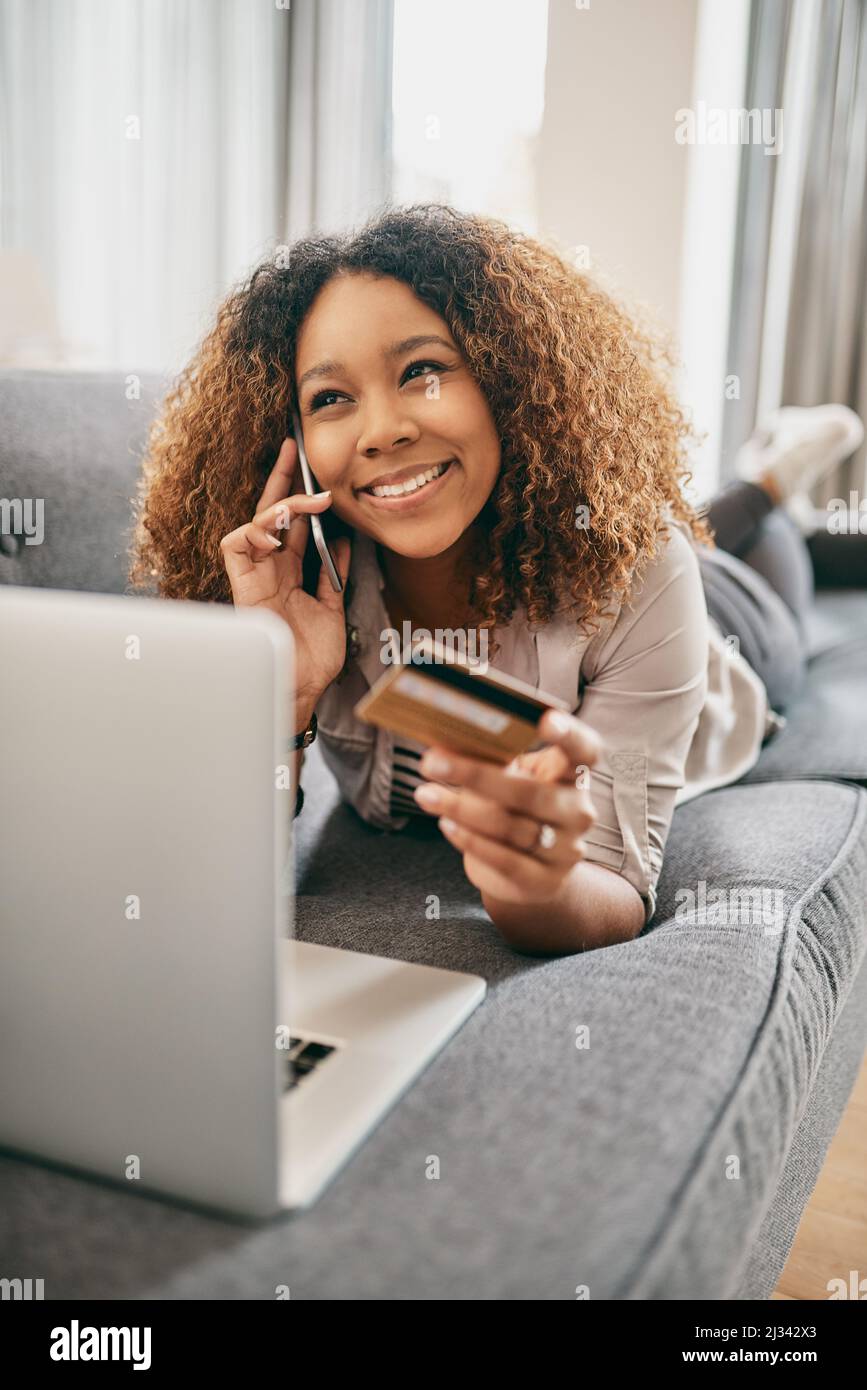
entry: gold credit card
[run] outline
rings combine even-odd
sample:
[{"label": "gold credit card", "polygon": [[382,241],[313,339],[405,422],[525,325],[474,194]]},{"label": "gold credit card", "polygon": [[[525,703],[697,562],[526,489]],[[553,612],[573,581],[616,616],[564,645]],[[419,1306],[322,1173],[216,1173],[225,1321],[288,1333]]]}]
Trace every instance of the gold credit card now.
[{"label": "gold credit card", "polygon": [[455,660],[437,643],[429,638],[415,642],[412,662],[392,665],[353,708],[359,718],[426,745],[437,743],[467,755],[504,764],[543,742],[538,735],[537,725],[547,708],[572,713],[568,705],[510,676],[489,669],[483,674],[464,661]]}]

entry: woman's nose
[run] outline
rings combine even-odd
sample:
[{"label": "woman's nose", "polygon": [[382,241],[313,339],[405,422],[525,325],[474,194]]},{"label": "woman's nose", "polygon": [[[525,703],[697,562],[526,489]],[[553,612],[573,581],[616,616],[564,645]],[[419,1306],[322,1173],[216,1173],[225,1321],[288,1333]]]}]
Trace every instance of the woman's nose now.
[{"label": "woman's nose", "polygon": [[420,429],[408,415],[400,402],[391,403],[379,401],[368,404],[357,444],[358,453],[362,455],[373,453],[385,453],[413,442],[420,436]]}]

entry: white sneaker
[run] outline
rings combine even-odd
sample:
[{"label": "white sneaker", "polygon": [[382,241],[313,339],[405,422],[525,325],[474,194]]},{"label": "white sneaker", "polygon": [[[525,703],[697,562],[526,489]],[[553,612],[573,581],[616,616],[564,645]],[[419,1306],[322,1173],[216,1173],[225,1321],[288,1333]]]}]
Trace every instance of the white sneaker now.
[{"label": "white sneaker", "polygon": [[784,407],[772,413],[754,433],[738,453],[735,463],[736,474],[749,482],[767,471],[773,476],[785,504],[797,494],[805,493],[837,465],[860,447],[864,437],[864,425],[856,412],[841,404],[827,404],[816,407]]}]

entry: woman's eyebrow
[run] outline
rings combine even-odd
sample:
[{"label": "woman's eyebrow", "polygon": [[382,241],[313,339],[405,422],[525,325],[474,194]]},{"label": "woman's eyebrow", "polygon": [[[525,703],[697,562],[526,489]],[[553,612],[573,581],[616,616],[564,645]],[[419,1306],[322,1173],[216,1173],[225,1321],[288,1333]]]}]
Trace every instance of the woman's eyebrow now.
[{"label": "woman's eyebrow", "polygon": [[[451,351],[456,351],[455,345],[449,342],[440,335],[415,335],[392,344],[383,350],[383,359],[392,360],[418,347],[435,343],[445,347]],[[345,364],[329,359],[320,363],[306,371],[300,379],[298,385],[298,391],[310,379],[339,374],[346,371]]]}]

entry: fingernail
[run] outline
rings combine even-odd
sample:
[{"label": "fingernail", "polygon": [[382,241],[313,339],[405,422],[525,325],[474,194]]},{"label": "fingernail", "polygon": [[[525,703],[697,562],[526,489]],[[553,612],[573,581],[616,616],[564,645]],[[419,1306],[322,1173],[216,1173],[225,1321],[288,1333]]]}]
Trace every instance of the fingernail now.
[{"label": "fingernail", "polygon": [[450,761],[440,754],[428,753],[423,756],[421,764],[421,771],[425,774],[435,778],[440,777],[446,778],[452,773],[453,767]]},{"label": "fingernail", "polygon": [[332,491],[331,489],[328,489],[315,494],[313,494],[317,497],[323,497],[330,496]]},{"label": "fingernail", "polygon": [[440,791],[436,787],[424,785],[415,789],[413,793],[414,797],[420,804],[433,808],[439,805],[442,799]]},{"label": "fingernail", "polygon": [[270,543],[276,548],[281,546],[282,542],[278,537],[268,534],[267,538]]},{"label": "fingernail", "polygon": [[441,817],[438,822],[440,826],[446,833],[453,834],[459,831],[458,823],[451,819],[446,817]]}]

